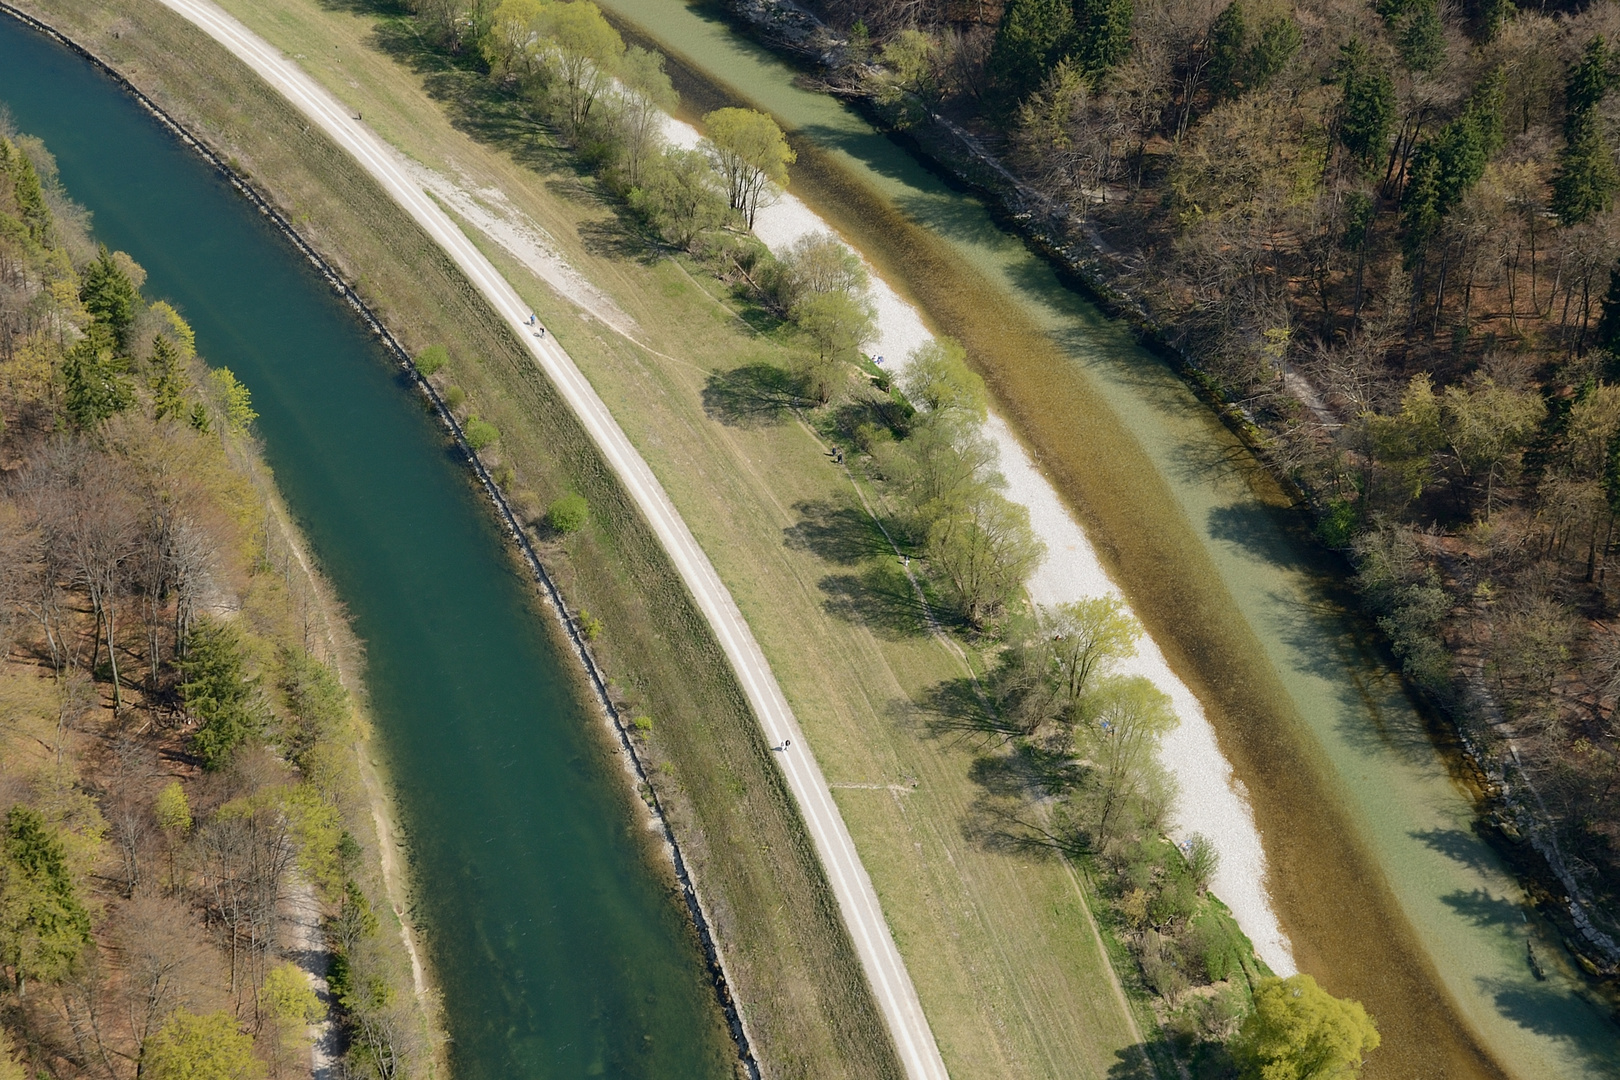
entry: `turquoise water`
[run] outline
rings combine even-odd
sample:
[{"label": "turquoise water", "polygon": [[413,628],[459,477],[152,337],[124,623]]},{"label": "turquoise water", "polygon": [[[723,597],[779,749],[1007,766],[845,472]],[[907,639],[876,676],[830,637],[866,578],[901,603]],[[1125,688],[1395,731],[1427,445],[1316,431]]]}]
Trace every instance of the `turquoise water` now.
[{"label": "turquoise water", "polygon": [[371,706],[410,840],[417,911],[445,1004],[453,1071],[463,1080],[556,1077],[691,1078],[731,1076],[734,1057],[683,910],[654,870],[615,756],[604,750],[595,714],[575,697],[565,658],[548,635],[531,580],[513,570],[488,508],[391,360],[288,242],[224,182],[87,62],[9,18],[0,18],[0,96],[20,131],[41,137],[57,157],[65,188],[92,212],[97,240],[130,253],[148,272],[147,295],[169,299],[192,321],[203,356],[233,369],[252,390],[267,457],[290,506],[366,646]]},{"label": "turquoise water", "polygon": [[[1167,367],[1069,288],[971,195],[954,189],[838,100],[802,87],[793,69],[743,38],[709,7],[674,0],[599,0],[603,7],[678,60],[677,81],[694,112],[740,102],[773,113],[801,150],[795,192],[830,219],[940,326],[963,335],[978,328],[976,359],[996,387],[998,376],[1051,390],[1049,410],[1079,400],[1095,411],[1069,418],[1073,461],[1105,472],[1108,454],[1143,462],[1152,473],[1087,506],[1082,484],[1059,482],[1119,567],[1141,558],[1153,529],[1187,539],[1157,566],[1132,570],[1135,580],[1172,582],[1151,597],[1145,588],[1130,597],[1185,675],[1210,653],[1209,619],[1187,620],[1166,598],[1222,596],[1215,620],[1246,664],[1197,671],[1204,683],[1234,682],[1289,724],[1286,742],[1303,748],[1291,757],[1270,753],[1256,715],[1211,715],[1251,792],[1273,866],[1288,866],[1292,878],[1272,885],[1302,963],[1334,990],[1364,998],[1386,1032],[1386,1047],[1373,1057],[1368,1077],[1489,1076],[1495,1069],[1524,1078],[1620,1075],[1620,1035],[1605,1004],[1592,999],[1493,852],[1473,832],[1474,807],[1401,689],[1338,606],[1322,576],[1322,560],[1297,538],[1245,451]],[[1370,860],[1369,873],[1328,865],[1341,826],[1353,834],[1345,842]],[[1528,936],[1563,968],[1536,982],[1525,959]],[[1035,443],[1054,452],[1067,449],[1050,428]],[[1173,587],[1178,577],[1207,574],[1211,580]],[[1311,770],[1309,784],[1276,773]]]}]

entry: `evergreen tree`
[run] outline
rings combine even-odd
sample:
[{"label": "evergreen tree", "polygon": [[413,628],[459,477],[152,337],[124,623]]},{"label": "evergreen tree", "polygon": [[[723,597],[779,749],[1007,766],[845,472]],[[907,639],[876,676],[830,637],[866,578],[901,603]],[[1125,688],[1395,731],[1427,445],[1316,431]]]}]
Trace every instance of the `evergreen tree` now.
[{"label": "evergreen tree", "polygon": [[80,429],[89,429],[131,405],[134,399],[133,390],[126,375],[127,361],[116,353],[112,328],[106,323],[96,322],[89,327],[85,336],[69,350],[62,363],[62,376],[64,387],[64,411]]},{"label": "evergreen tree", "polygon": [[203,722],[190,741],[206,769],[214,771],[226,766],[241,743],[260,734],[262,726],[257,707],[257,680],[247,676],[245,645],[232,625],[213,619],[202,619],[187,636],[185,657],[178,664],[183,680],[179,688],[188,713]]},{"label": "evergreen tree", "polygon": [[1597,346],[1615,356],[1620,358],[1620,262],[1610,270],[1608,288],[1601,302],[1601,313],[1595,332]]},{"label": "evergreen tree", "polygon": [[1437,0],[1419,0],[1419,2],[1409,5],[1404,24],[1400,30],[1397,41],[1400,56],[1410,71],[1427,73],[1432,72],[1439,66],[1445,55],[1444,27],[1438,10]]},{"label": "evergreen tree", "polygon": [[30,241],[35,245],[44,246],[49,236],[50,216],[38,175],[29,158],[8,139],[0,136],[0,179],[9,178],[19,219],[23,225]]},{"label": "evergreen tree", "polygon": [[1613,59],[1602,35],[1596,35],[1588,42],[1580,59],[1570,68],[1565,87],[1566,96],[1565,133],[1566,139],[1573,142],[1582,134],[1581,125],[1595,111],[1615,82]]},{"label": "evergreen tree", "polygon": [[1040,85],[1050,67],[1067,54],[1073,45],[1075,35],[1074,12],[1068,0],[1010,0],[1003,15],[989,61],[990,74],[1010,108]]},{"label": "evergreen tree", "polygon": [[0,892],[0,956],[14,971],[19,994],[25,992],[27,980],[56,979],[66,975],[90,939],[91,921],[77,894],[62,843],[39,812],[20,804],[13,806],[5,818],[4,851],[4,885]]},{"label": "evergreen tree", "polygon": [[1271,18],[1256,28],[1249,23],[1240,0],[1234,0],[1212,23],[1210,34],[1210,86],[1217,97],[1235,97],[1245,92],[1263,89],[1285,70],[1299,49],[1302,41],[1298,24],[1288,15]]},{"label": "evergreen tree", "polygon": [[1208,38],[1209,61],[1208,76],[1212,91],[1219,96],[1234,96],[1240,83],[1247,44],[1247,23],[1241,0],[1234,0],[1216,18],[1211,26]]},{"label": "evergreen tree", "polygon": [[160,420],[181,418],[186,412],[185,392],[186,383],[180,360],[179,350],[164,334],[156,334],[153,340],[153,349],[151,361],[152,373],[149,383],[153,396],[153,418]]},{"label": "evergreen tree", "polygon": [[1390,73],[1372,59],[1358,39],[1353,39],[1341,49],[1339,73],[1343,96],[1339,117],[1339,140],[1356,158],[1364,163],[1373,161],[1385,152],[1393,129],[1396,107],[1394,83]]},{"label": "evergreen tree", "polygon": [[1134,11],[1133,0],[1075,0],[1074,16],[1077,33],[1073,56],[1089,74],[1095,77],[1115,67],[1129,55]]},{"label": "evergreen tree", "polygon": [[106,323],[120,342],[135,316],[138,302],[138,293],[133,283],[113,259],[107,248],[103,245],[96,260],[87,267],[82,276],[79,296],[86,309],[99,321]]},{"label": "evergreen tree", "polygon": [[1620,182],[1611,151],[1600,131],[1594,116],[1588,114],[1586,121],[1577,130],[1577,134],[1560,154],[1558,167],[1553,180],[1551,207],[1562,225],[1571,226],[1588,221],[1611,208]]},{"label": "evergreen tree", "polygon": [[1479,9],[1479,25],[1481,39],[1487,42],[1493,41],[1502,28],[1517,14],[1517,8],[1513,0],[1480,0]]},{"label": "evergreen tree", "polygon": [[1430,240],[1438,230],[1442,218],[1438,208],[1440,163],[1431,143],[1420,145],[1413,156],[1401,202],[1402,247],[1405,267],[1409,270],[1418,263]]}]

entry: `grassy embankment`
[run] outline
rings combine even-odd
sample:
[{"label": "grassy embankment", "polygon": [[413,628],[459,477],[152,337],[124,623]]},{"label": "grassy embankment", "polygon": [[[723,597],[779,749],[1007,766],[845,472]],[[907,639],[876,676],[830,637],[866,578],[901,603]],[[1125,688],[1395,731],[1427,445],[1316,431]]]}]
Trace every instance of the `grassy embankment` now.
[{"label": "grassy embankment", "polygon": [[[775,1075],[874,1077],[899,1073],[889,1043],[796,812],[718,649],[654,540],[563,405],[520,348],[446,260],[351,161],[229,55],[164,8],[146,2],[93,4],[67,0],[30,10],[106,59],[252,179],[357,288],[410,349],[445,344],[453,359],[445,374],[466,396],[467,407],[506,433],[486,456],[518,503],[538,508],[569,489],[583,493],[592,505],[592,525],[549,553],[567,597],[602,623],[594,644],[628,709],[653,717],[654,776],[703,894],[757,1050]],[[586,346],[592,333],[547,297],[535,305],[571,349]],[[373,112],[387,135],[384,109]]]}]

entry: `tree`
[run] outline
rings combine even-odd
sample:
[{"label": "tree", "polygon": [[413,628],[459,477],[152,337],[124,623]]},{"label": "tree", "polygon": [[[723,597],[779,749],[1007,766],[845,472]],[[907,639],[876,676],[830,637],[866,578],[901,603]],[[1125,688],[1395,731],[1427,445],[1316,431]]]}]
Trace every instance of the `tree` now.
[{"label": "tree", "polygon": [[1221,97],[1235,97],[1245,92],[1261,90],[1285,70],[1300,47],[1302,39],[1299,27],[1290,14],[1275,15],[1257,26],[1251,25],[1241,0],[1234,0],[1213,22],[1209,35],[1210,64],[1209,79],[1213,93]]},{"label": "tree", "polygon": [[679,99],[664,68],[664,56],[632,45],[620,60],[619,77],[622,92],[618,101],[617,126],[619,131],[618,158],[625,184],[632,189],[640,183],[646,163],[657,154],[662,144],[662,125],[665,115],[674,111]]},{"label": "tree", "polygon": [[1416,0],[1408,9],[1404,23],[1398,32],[1397,43],[1401,58],[1409,70],[1422,73],[1432,73],[1445,58],[1444,26],[1438,8],[1438,0]]},{"label": "tree", "polygon": [[109,324],[98,321],[87,328],[85,335],[67,353],[62,363],[63,409],[78,428],[87,430],[131,406],[134,400],[133,389],[127,377],[128,361],[117,354],[115,335]]},{"label": "tree", "polygon": [[858,255],[830,232],[817,232],[801,236],[782,260],[782,287],[778,289],[777,302],[789,312],[799,303],[812,297],[840,293],[855,297],[863,296],[868,286],[868,274]]},{"label": "tree", "polygon": [[791,315],[795,322],[816,347],[815,361],[806,373],[809,378],[811,393],[824,405],[842,382],[847,369],[845,365],[856,357],[860,349],[872,336],[875,326],[875,314],[869,302],[846,292],[829,292],[810,295],[796,304]]},{"label": "tree", "polygon": [[63,843],[38,811],[18,803],[9,810],[5,818],[3,884],[0,888],[0,959],[13,970],[19,995],[25,992],[27,981],[59,979],[66,975],[90,940],[90,916],[78,898]]},{"label": "tree", "polygon": [[100,322],[110,328],[115,339],[121,343],[124,335],[136,314],[139,297],[135,284],[103,244],[96,260],[87,267],[82,276],[79,296],[86,309]]},{"label": "tree", "polygon": [[533,47],[536,37],[535,27],[545,7],[544,0],[502,0],[492,13],[489,30],[479,40],[479,49],[495,76],[504,78],[519,70],[524,74],[533,74]]},{"label": "tree", "polygon": [[232,435],[244,434],[259,414],[252,408],[250,391],[240,382],[229,368],[222,367],[209,372],[209,378],[224,402],[227,427]]},{"label": "tree", "polygon": [[1092,765],[1095,782],[1095,819],[1092,834],[1105,842],[1112,839],[1121,822],[1121,815],[1132,798],[1143,795],[1154,778],[1152,767],[1160,740],[1179,723],[1168,697],[1143,676],[1115,676],[1096,688],[1085,703],[1083,723],[1076,728],[1080,751]]},{"label": "tree", "polygon": [[649,162],[641,186],[631,189],[629,202],[666,241],[687,250],[703,232],[721,225],[726,220],[727,206],[720,180],[708,156],[696,150],[668,149]]},{"label": "tree", "polygon": [[771,188],[785,188],[788,181],[788,166],[796,162],[796,153],[789,147],[781,130],[772,118],[760,112],[737,108],[725,108],[709,113],[704,119],[711,158],[725,188],[731,208],[742,213],[748,227],[752,228],[762,199]]},{"label": "tree", "polygon": [[206,768],[215,772],[228,764],[240,743],[261,733],[262,729],[257,697],[257,679],[247,676],[246,651],[240,636],[232,624],[213,618],[203,618],[187,634],[185,656],[177,663],[182,679],[179,689],[188,711],[202,722],[190,742]]},{"label": "tree", "polygon": [[271,968],[260,989],[259,1000],[262,1015],[271,1034],[274,1050],[275,1073],[279,1074],[284,1063],[296,1060],[309,1046],[308,1028],[325,1018],[326,1010],[310,985],[305,973],[292,963],[284,962]]},{"label": "tree", "polygon": [[152,393],[153,415],[156,420],[179,419],[188,411],[185,396],[187,384],[181,360],[180,350],[165,334],[154,334],[152,342],[151,373],[148,384]]},{"label": "tree", "polygon": [[1129,55],[1134,9],[1133,0],[1075,0],[1074,6],[1076,25],[1075,43],[1071,54],[1094,79],[1117,66]]},{"label": "tree", "polygon": [[1074,5],[1068,0],[1011,0],[1005,7],[988,62],[988,69],[994,84],[1010,109],[1041,84],[1050,68],[1073,48],[1075,29]]},{"label": "tree", "polygon": [[561,115],[570,137],[578,141],[598,96],[610,84],[625,49],[622,39],[591,0],[569,0],[548,5],[541,12],[541,26],[552,51],[551,57],[561,106]]},{"label": "tree", "polygon": [[1337,999],[1319,987],[1311,975],[1299,974],[1286,979],[1274,978],[1263,980],[1254,992],[1254,1011],[1246,1018],[1232,1046],[1246,1080],[1331,1080],[1358,1075],[1364,1055],[1379,1047],[1381,1040],[1373,1021],[1359,1002]]},{"label": "tree", "polygon": [[1119,661],[1134,655],[1143,628],[1118,598],[1108,596],[1090,598],[1041,610],[1039,629],[1051,657],[1061,699],[1069,709],[1077,709],[1096,680]]},{"label": "tree", "polygon": [[1612,207],[1616,192],[1620,190],[1620,174],[1615,165],[1613,155],[1597,123],[1589,114],[1577,127],[1575,135],[1560,153],[1552,185],[1551,207],[1562,225],[1568,227],[1589,221]]},{"label": "tree", "polygon": [[967,365],[965,349],[953,338],[939,336],[910,352],[901,383],[902,389],[912,403],[933,413],[953,411],[982,423],[987,416],[987,398],[984,380]]},{"label": "tree", "polygon": [[564,535],[580,531],[589,521],[589,505],[584,496],[577,493],[569,493],[555,500],[548,509],[546,515],[546,522],[551,529]]},{"label": "tree", "polygon": [[218,1012],[198,1016],[186,1010],[178,1010],[142,1045],[139,1069],[142,1080],[258,1080],[263,1074],[262,1063],[253,1055],[251,1038],[239,1030],[235,1021],[228,1013]]},{"label": "tree", "polygon": [[905,28],[884,44],[881,55],[883,65],[889,74],[880,91],[881,100],[891,104],[902,103],[908,99],[917,103],[928,117],[932,117],[946,91],[948,75],[952,58],[950,46],[936,34],[913,28]]},{"label": "tree", "polygon": [[1443,412],[1447,438],[1466,474],[1486,473],[1486,519],[1491,516],[1494,482],[1516,459],[1517,454],[1546,415],[1546,407],[1538,393],[1517,391],[1498,386],[1487,377],[1472,390],[1457,386],[1448,387],[1443,399]]},{"label": "tree", "polygon": [[981,486],[953,511],[936,518],[928,533],[928,553],[931,565],[943,575],[960,614],[971,626],[980,627],[996,616],[1021,592],[1024,582],[1044,558],[1045,546],[1030,529],[1028,508],[1010,501],[989,486]]},{"label": "tree", "polygon": [[1343,95],[1339,115],[1338,131],[1341,143],[1363,164],[1372,163],[1386,152],[1392,132],[1396,109],[1394,82],[1389,72],[1374,62],[1359,39],[1353,39],[1341,49],[1339,76]]},{"label": "tree", "polygon": [[167,833],[182,835],[191,829],[193,820],[188,798],[181,783],[177,780],[171,782],[160,790],[154,805],[154,814],[160,829]]}]

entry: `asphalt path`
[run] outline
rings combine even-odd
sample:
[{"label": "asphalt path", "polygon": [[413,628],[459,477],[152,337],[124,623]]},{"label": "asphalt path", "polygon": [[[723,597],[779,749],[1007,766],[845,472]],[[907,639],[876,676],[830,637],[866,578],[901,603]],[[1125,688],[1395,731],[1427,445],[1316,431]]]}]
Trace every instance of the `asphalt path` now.
[{"label": "asphalt path", "polygon": [[812,837],[876,1001],[885,1018],[909,1080],[946,1080],[947,1072],[901,956],[894,943],[873,888],[824,778],[764,655],[731,596],[656,477],[581,372],[551,334],[538,338],[527,322],[530,311],[512,287],[402,167],[398,153],[291,60],[215,5],[194,0],[161,1],[226,47],[346,150],[453,260],[525,345],[564,397],[649,522],[718,639],[772,747],[786,747],[774,754]]}]

